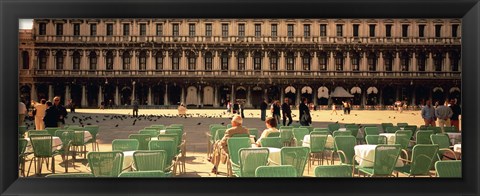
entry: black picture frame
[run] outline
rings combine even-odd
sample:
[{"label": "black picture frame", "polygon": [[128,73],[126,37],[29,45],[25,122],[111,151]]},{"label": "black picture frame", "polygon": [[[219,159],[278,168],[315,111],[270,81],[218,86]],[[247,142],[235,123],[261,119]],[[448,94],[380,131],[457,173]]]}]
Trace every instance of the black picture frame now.
[{"label": "black picture frame", "polygon": [[[213,194],[250,195],[342,195],[362,194],[395,195],[423,195],[427,194],[444,195],[478,195],[479,173],[478,169],[479,113],[478,98],[479,86],[479,43],[480,6],[477,0],[355,0],[308,0],[298,1],[262,0],[258,1],[244,0],[237,1],[229,0],[202,0],[198,1],[186,0],[173,1],[165,0],[156,1],[150,0],[137,1],[133,0],[114,1],[110,0],[86,1],[73,0],[1,1],[0,6],[1,19],[0,26],[1,59],[0,70],[0,141],[0,195],[82,195],[113,194],[117,195],[150,194],[209,195]],[[300,179],[275,179],[207,178],[131,179],[70,179],[18,178],[16,166],[17,132],[17,121],[18,65],[18,18],[98,18],[239,18],[422,18],[462,18],[462,65],[463,141],[463,178],[455,179],[423,178],[394,178],[388,179],[376,178],[332,179],[304,178]]]}]

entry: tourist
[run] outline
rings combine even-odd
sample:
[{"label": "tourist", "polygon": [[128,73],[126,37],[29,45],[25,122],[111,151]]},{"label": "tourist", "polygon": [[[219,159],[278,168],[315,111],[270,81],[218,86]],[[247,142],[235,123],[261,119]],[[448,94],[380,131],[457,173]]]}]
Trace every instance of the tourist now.
[{"label": "tourist", "polygon": [[45,112],[47,108],[45,99],[41,99],[40,103],[36,102],[33,100],[31,101],[34,108],[33,114],[35,122],[35,130],[44,130],[45,126],[43,119],[45,115]]},{"label": "tourist", "polygon": [[[292,115],[290,106],[289,102],[289,98],[285,98],[284,101],[284,102],[281,107],[282,111],[283,119],[283,125],[286,126],[290,126],[292,122]],[[286,124],[286,121],[288,117],[288,124]]]},{"label": "tourist", "polygon": [[139,108],[138,101],[136,100],[134,100],[133,105],[133,117],[138,117],[138,112]]},{"label": "tourist", "polygon": [[233,105],[232,112],[234,114],[240,113],[239,112],[239,110],[240,108],[238,100],[237,99]]},{"label": "tourist", "polygon": [[451,99],[449,108],[450,107],[453,113],[450,119],[451,123],[451,126],[455,126],[458,130],[459,128],[459,115],[461,115],[461,109],[459,105],[457,105],[456,101],[453,99]]},{"label": "tourist", "polygon": [[349,101],[342,101],[344,109],[344,114],[350,114],[350,110],[351,106]]},{"label": "tourist", "polygon": [[59,114],[57,108],[53,106],[52,102],[48,101],[46,103],[47,108],[45,111],[45,115],[43,119],[46,128],[47,127],[58,127],[58,118]]},{"label": "tourist", "polygon": [[449,119],[452,117],[453,113],[451,108],[444,105],[444,101],[440,101],[438,106],[435,110],[435,115],[437,119],[438,117],[438,124],[440,128],[441,126],[442,133],[444,133],[444,127],[445,127],[448,120]]},{"label": "tourist", "polygon": [[113,101],[111,98],[109,101],[109,105],[110,109],[113,109],[113,104],[114,106]]},{"label": "tourist", "polygon": [[278,100],[274,100],[271,106],[272,117],[273,116],[277,122],[280,122],[280,102]]},{"label": "tourist", "polygon": [[53,106],[57,111],[57,126],[55,127],[63,127],[63,126],[65,123],[65,118],[67,117],[67,113],[66,108],[62,105],[60,103],[60,98],[61,97],[58,96],[54,97],[54,101]]},{"label": "tourist", "polygon": [[181,103],[178,108],[178,115],[181,117],[186,117],[186,115],[187,109],[183,103]]},{"label": "tourist", "polygon": [[265,121],[266,115],[266,111],[268,107],[268,104],[267,99],[263,99],[265,100],[260,104],[261,116],[261,120],[264,121]]},{"label": "tourist", "polygon": [[261,140],[266,137],[271,133],[279,132],[279,130],[275,127],[277,127],[277,123],[276,119],[272,117],[268,117],[265,122],[266,128],[262,133],[259,139],[257,140],[256,145],[259,147],[261,147]]},{"label": "tourist", "polygon": [[240,104],[240,114],[242,118],[245,118],[244,113],[245,106],[245,102],[243,101],[241,101]]},{"label": "tourist", "polygon": [[308,107],[307,98],[303,98],[302,101],[302,102],[299,107],[299,120],[301,125],[304,126],[309,126],[312,122],[312,121],[309,109]]},{"label": "tourist", "polygon": [[331,107],[332,109],[331,115],[333,115],[334,112],[337,116],[338,114],[336,108],[336,106],[333,102]]},{"label": "tourist", "polygon": [[431,100],[426,100],[425,106],[423,107],[421,111],[421,115],[424,120],[425,124],[425,126],[430,126],[434,127],[436,126],[435,123],[436,119],[435,114],[435,110],[431,104]]},{"label": "tourist", "polygon": [[75,104],[72,99],[69,99],[68,107],[69,107],[71,113],[75,113]]},{"label": "tourist", "polygon": [[19,126],[22,126],[24,122],[26,113],[27,113],[27,109],[25,104],[21,101],[20,100],[18,107],[18,118],[19,116],[18,122]]},{"label": "tourist", "polygon": [[224,135],[222,139],[216,142],[213,146],[213,157],[208,158],[214,165],[211,172],[217,174],[218,174],[218,165],[220,164],[220,160],[224,165],[226,163],[228,155],[228,149],[227,145],[229,138],[230,138],[235,134],[249,134],[249,133],[248,129],[242,126],[243,120],[240,115],[235,115],[232,119],[231,124],[232,122],[232,127],[226,130]]},{"label": "tourist", "polygon": [[227,101],[226,105],[227,109],[227,113],[230,113],[231,111],[231,105],[230,101]]}]

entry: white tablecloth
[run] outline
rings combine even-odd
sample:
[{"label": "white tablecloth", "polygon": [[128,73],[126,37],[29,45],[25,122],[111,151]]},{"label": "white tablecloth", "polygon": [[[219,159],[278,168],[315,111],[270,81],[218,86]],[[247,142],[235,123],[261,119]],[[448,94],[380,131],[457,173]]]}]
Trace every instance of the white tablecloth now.
[{"label": "white tablecloth", "polygon": [[455,144],[460,143],[461,141],[461,133],[446,133],[450,139],[452,145]]},{"label": "white tablecloth", "polygon": [[124,156],[123,165],[123,169],[124,169],[128,168],[132,163],[133,165],[134,160],[133,159],[133,153],[136,151],[125,151],[123,152]]},{"label": "white tablecloth", "polygon": [[395,133],[381,133],[378,135],[381,135],[386,136],[387,140],[387,144],[395,144]]},{"label": "white tablecloth", "polygon": [[[333,148],[334,143],[334,139],[332,135],[328,135],[327,138],[327,140],[325,146],[327,148]],[[310,135],[305,135],[303,141],[302,146],[306,147],[310,147]]]},{"label": "white tablecloth", "polygon": [[[269,159],[274,162],[276,163],[272,163],[273,165],[278,164],[282,163],[281,162],[281,154],[280,152],[281,148],[266,147],[269,149]],[[255,145],[257,144],[251,144],[251,147],[254,148],[259,148],[259,147]]]},{"label": "white tablecloth", "polygon": [[85,131],[84,134],[84,142],[86,142],[90,140],[91,138],[92,140],[92,136],[89,131]]},{"label": "white tablecloth", "polygon": [[[355,158],[356,161],[358,162],[360,166],[365,167],[373,167],[374,165],[375,153],[375,149],[377,145],[356,145],[354,148],[356,157]],[[399,159],[397,162],[395,167],[401,167],[403,166],[403,162]],[[364,161],[367,160],[369,161]]]},{"label": "white tablecloth", "polygon": [[461,153],[461,144],[456,144],[452,147],[455,147],[453,148],[455,152]]},{"label": "white tablecloth", "polygon": [[[62,143],[61,139],[59,137],[55,136],[53,136],[52,139],[52,151],[56,150],[61,149]],[[26,149],[26,152],[33,152],[33,149],[31,143],[30,138],[24,138],[28,141]]]},{"label": "white tablecloth", "polygon": [[346,131],[348,129],[344,128],[339,128],[338,131]]}]

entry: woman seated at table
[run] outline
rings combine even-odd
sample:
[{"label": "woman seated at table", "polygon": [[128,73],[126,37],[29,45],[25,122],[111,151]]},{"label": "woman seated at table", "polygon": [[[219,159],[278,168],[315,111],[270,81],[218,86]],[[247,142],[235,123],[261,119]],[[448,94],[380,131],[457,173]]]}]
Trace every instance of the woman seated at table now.
[{"label": "woman seated at table", "polygon": [[270,133],[279,132],[279,130],[275,127],[277,127],[277,123],[276,119],[272,117],[268,117],[265,121],[265,126],[266,124],[267,129],[264,130],[261,135],[259,139],[257,140],[256,145],[260,147],[261,147],[261,139],[267,137]]}]

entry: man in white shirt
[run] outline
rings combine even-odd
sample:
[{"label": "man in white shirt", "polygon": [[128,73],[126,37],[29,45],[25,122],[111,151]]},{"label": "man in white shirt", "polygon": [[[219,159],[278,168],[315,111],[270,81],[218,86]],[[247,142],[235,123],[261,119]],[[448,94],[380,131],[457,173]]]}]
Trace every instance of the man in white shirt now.
[{"label": "man in white shirt", "polygon": [[19,126],[22,126],[24,122],[25,116],[27,112],[27,109],[25,104],[21,101],[20,101],[18,106],[19,120],[18,118]]}]

